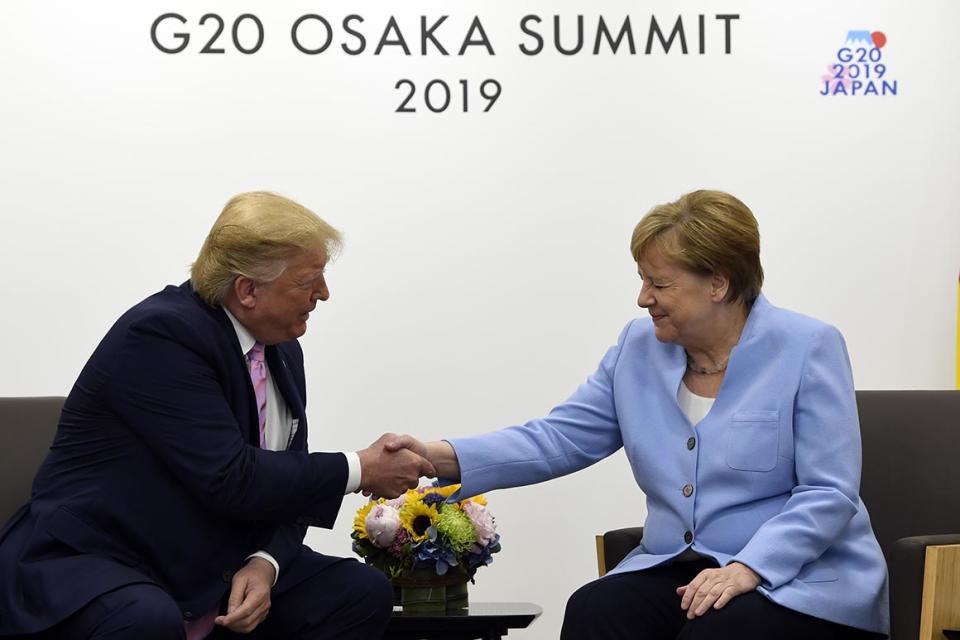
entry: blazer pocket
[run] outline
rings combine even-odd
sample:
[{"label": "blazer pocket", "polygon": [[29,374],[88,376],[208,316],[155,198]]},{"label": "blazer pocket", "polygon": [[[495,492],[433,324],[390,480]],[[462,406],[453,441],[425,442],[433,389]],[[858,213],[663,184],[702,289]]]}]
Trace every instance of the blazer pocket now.
[{"label": "blazer pocket", "polygon": [[46,525],[46,531],[55,538],[79,552],[84,553],[109,557],[131,567],[137,567],[140,563],[124,551],[108,536],[65,507],[60,506],[52,515]]},{"label": "blazer pocket", "polygon": [[837,581],[839,576],[837,571],[828,567],[816,566],[808,564],[803,567],[797,577],[797,580],[807,583],[815,583],[832,582]]},{"label": "blazer pocket", "polygon": [[773,470],[776,466],[779,452],[779,410],[750,410],[734,413],[728,433],[726,458],[728,466],[736,470],[764,472]]}]

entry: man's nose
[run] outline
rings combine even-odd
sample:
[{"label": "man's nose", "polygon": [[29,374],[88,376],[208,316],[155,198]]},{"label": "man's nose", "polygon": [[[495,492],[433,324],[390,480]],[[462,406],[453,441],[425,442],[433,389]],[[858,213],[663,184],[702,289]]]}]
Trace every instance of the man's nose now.
[{"label": "man's nose", "polygon": [[315,293],[316,299],[320,301],[326,301],[329,299],[330,295],[329,289],[325,281],[323,281],[318,289]]}]

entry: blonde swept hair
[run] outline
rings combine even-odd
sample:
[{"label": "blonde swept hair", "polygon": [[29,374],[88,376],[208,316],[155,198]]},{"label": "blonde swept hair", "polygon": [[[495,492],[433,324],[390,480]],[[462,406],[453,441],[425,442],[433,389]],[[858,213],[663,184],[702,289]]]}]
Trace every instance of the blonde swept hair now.
[{"label": "blonde swept hair", "polygon": [[664,258],[690,271],[704,275],[721,274],[729,278],[729,287],[724,301],[751,304],[759,295],[763,281],[763,271],[760,260],[760,240],[757,220],[747,206],[737,198],[723,191],[699,190],[684,195],[674,202],[656,206],[642,218],[633,231],[631,242],[631,253],[638,263],[645,251],[653,242]]},{"label": "blonde swept hair", "polygon": [[307,208],[278,194],[262,191],[240,193],[229,200],[213,225],[191,269],[191,283],[197,293],[211,306],[221,305],[237,276],[244,276],[259,282],[270,282],[279,277],[285,270],[289,259],[301,252],[323,246],[328,258],[332,258],[342,245],[342,238],[339,232]]}]

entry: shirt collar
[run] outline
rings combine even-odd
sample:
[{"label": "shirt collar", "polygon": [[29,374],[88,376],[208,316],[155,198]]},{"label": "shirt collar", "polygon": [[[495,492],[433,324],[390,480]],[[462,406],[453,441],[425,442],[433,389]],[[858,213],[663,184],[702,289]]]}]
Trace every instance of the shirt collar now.
[{"label": "shirt collar", "polygon": [[232,324],[236,334],[242,353],[246,356],[254,345],[256,340],[246,327],[240,323],[230,311],[224,305],[223,310]]}]

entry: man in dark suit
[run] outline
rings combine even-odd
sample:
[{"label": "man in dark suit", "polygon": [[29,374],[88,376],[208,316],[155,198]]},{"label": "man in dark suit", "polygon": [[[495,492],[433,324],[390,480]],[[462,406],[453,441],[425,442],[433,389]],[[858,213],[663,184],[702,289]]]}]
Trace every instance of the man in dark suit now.
[{"label": "man in dark suit", "polygon": [[109,331],[84,368],[67,399],[52,448],[35,480],[31,499],[0,532],[0,634],[33,639],[194,639],[248,633],[257,638],[378,638],[389,620],[393,593],[383,575],[355,561],[318,554],[302,544],[307,525],[332,527],[344,495],[359,489],[386,496],[398,495],[434,469],[413,451],[387,452],[381,439],[358,453],[308,453],[303,354],[298,341],[317,302],[329,298],[323,268],[340,243],[340,235],[311,211],[281,196],[255,191],[231,199],[212,228],[185,284],[169,287],[131,308]]}]

